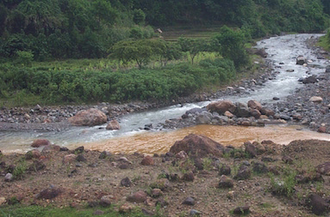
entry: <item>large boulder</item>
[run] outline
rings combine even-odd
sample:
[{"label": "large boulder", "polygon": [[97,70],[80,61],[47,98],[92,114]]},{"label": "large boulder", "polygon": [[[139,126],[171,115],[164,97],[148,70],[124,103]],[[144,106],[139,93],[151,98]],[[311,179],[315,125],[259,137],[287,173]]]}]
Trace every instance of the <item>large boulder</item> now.
[{"label": "large boulder", "polygon": [[99,125],[103,124],[107,122],[107,116],[101,111],[97,109],[91,108],[91,109],[79,111],[76,115],[68,119],[71,124],[79,126],[92,126]]},{"label": "large boulder", "polygon": [[111,120],[108,124],[106,128],[108,130],[119,130],[120,128],[119,122],[116,120]]},{"label": "large boulder", "polygon": [[45,139],[36,139],[38,140],[34,140],[31,145],[31,147],[33,147],[37,148],[43,146],[51,145],[51,142],[49,140]]},{"label": "large boulder", "polygon": [[224,148],[224,146],[217,142],[207,137],[202,135],[191,134],[187,136],[182,140],[174,142],[176,143],[170,148],[170,152],[171,152],[175,154],[179,153],[180,151],[184,151],[190,155],[194,155],[202,157],[204,157],[210,154],[211,154],[215,156],[222,156]]},{"label": "large boulder", "polygon": [[249,100],[247,105],[248,105],[249,108],[256,109],[260,111],[263,107],[260,102],[259,102],[255,100]]},{"label": "large boulder", "polygon": [[236,106],[230,101],[226,100],[221,101],[213,102],[208,105],[207,106],[207,110],[211,112],[216,112],[221,115],[228,111],[232,113],[236,110]]},{"label": "large boulder", "polygon": [[248,104],[238,102],[234,105],[236,105],[236,109],[234,113],[234,115],[236,115],[238,117],[249,117],[251,116],[250,111],[247,105]]}]

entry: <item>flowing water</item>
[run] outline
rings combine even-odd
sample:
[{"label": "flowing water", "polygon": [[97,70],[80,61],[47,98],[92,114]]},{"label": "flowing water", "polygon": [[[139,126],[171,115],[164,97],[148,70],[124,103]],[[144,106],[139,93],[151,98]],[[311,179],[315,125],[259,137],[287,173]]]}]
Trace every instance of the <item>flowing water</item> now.
[{"label": "flowing water", "polygon": [[[75,147],[79,145],[83,145],[90,148],[104,150],[106,149],[115,152],[133,152],[137,151],[147,153],[163,152],[168,150],[171,145],[176,141],[191,133],[203,134],[225,144],[238,144],[245,140],[268,139],[284,143],[299,138],[317,138],[330,140],[330,136],[308,131],[297,131],[291,128],[275,126],[271,127],[259,128],[226,127],[214,126],[199,126],[167,132],[146,132],[141,129],[147,124],[153,124],[154,126],[168,119],[180,117],[185,111],[193,108],[206,106],[210,101],[196,103],[190,103],[182,105],[176,105],[160,109],[126,115],[120,119],[121,130],[115,131],[105,131],[104,126],[86,127],[73,127],[65,131],[59,132],[0,132],[0,149],[6,152],[23,152],[28,150],[31,143],[37,138],[44,138],[48,139],[52,142],[62,146]],[[318,59],[305,44],[305,40],[311,37],[319,37],[319,34],[299,34],[297,35],[289,35],[269,38],[258,42],[257,48],[265,48],[269,59],[273,61],[274,67],[281,66],[281,68],[275,68],[279,73],[276,79],[268,81],[264,86],[248,94],[241,96],[226,97],[227,100],[245,102],[251,99],[254,99],[260,102],[270,102],[273,97],[277,97],[282,98],[290,94],[301,85],[297,80],[302,77],[306,76],[307,71],[317,74],[323,72],[329,60]],[[298,55],[302,55],[306,58],[311,61],[308,68],[297,64],[295,60]],[[287,72],[287,70],[295,70],[292,72]]]}]

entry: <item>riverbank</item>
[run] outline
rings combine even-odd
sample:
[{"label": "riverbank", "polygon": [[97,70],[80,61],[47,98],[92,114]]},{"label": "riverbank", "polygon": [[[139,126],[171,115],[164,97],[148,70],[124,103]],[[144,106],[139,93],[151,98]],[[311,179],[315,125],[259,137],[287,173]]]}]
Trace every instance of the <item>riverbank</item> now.
[{"label": "riverbank", "polygon": [[1,155],[0,159],[1,183],[0,201],[1,211],[0,216],[13,216],[23,211],[25,216],[42,216],[52,210],[60,209],[51,216],[78,216],[83,212],[88,216],[229,216],[245,214],[252,216],[297,216],[311,216],[328,212],[330,198],[330,179],[328,167],[319,166],[328,161],[330,142],[316,140],[294,141],[285,147],[267,140],[259,142],[247,143],[237,148],[217,145],[218,151],[211,148],[213,143],[205,137],[191,135],[180,142],[184,149],[183,141],[202,141],[184,152],[180,152],[179,143],[166,154],[147,156],[139,153],[114,155],[109,152],[105,152],[87,150],[82,147],[70,150],[53,145],[45,146],[40,152],[36,149],[25,154]]}]

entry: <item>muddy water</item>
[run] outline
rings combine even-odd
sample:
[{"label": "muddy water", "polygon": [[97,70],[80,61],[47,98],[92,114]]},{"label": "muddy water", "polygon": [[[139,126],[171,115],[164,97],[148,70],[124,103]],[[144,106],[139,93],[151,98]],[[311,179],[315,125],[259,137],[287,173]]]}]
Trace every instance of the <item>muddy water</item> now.
[{"label": "muddy water", "polygon": [[[271,140],[277,143],[285,145],[294,140],[301,139],[318,139],[330,141],[330,134],[322,134],[302,129],[298,126],[268,126],[260,128],[253,127],[221,126],[199,125],[197,126],[191,127],[174,131],[164,132],[144,132],[130,136],[118,137],[101,141],[83,144],[86,148],[94,150],[107,150],[113,153],[132,153],[136,152],[149,154],[158,153],[166,153],[175,142],[182,139],[189,134],[192,133],[204,135],[224,145],[232,145],[237,147],[242,145],[245,141],[254,141]],[[77,147],[79,144],[75,144]]]}]

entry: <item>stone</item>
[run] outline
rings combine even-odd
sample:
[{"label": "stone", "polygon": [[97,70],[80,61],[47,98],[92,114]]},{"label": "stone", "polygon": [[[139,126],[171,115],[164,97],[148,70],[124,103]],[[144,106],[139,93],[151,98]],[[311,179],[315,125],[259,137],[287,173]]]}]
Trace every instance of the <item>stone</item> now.
[{"label": "stone", "polygon": [[260,48],[262,49],[258,49],[254,52],[255,54],[260,56],[264,58],[267,58],[268,54],[265,50],[264,48]]},{"label": "stone", "polygon": [[60,146],[56,145],[51,145],[53,144],[45,146],[42,150],[41,153],[44,154],[55,152],[59,152],[60,150]]},{"label": "stone", "polygon": [[190,216],[201,216],[202,213],[200,211],[193,209],[191,209],[189,213]]},{"label": "stone", "polygon": [[226,165],[227,164],[222,164],[219,168],[219,175],[230,175],[231,174],[231,170],[230,166]]},{"label": "stone", "polygon": [[321,174],[325,175],[330,176],[330,162],[326,162],[322,164],[321,164],[316,167],[316,171],[320,173]]},{"label": "stone", "polygon": [[60,151],[68,151],[70,150],[66,147],[60,147]]},{"label": "stone", "polygon": [[211,154],[215,156],[220,157],[223,155],[224,146],[207,137],[202,135],[191,134],[187,136],[182,140],[174,142],[176,143],[170,148],[170,152],[174,153],[175,154],[179,153],[180,151],[184,151],[189,154],[201,157],[205,157]]},{"label": "stone", "polygon": [[76,157],[76,155],[74,154],[68,154],[70,155],[65,155],[63,158],[63,164],[71,163],[75,161]]},{"label": "stone", "polygon": [[87,162],[87,159],[81,154],[80,154],[76,157],[76,161],[81,162]]},{"label": "stone", "polygon": [[52,186],[49,188],[47,188],[43,190],[38,194],[36,196],[37,199],[52,199],[58,196],[63,192],[62,189]]},{"label": "stone", "polygon": [[330,66],[327,66],[325,71],[326,73],[330,73]]},{"label": "stone", "polygon": [[46,165],[41,161],[35,161],[29,166],[28,170],[31,171],[37,172],[38,171],[42,170],[46,168]]},{"label": "stone", "polygon": [[260,174],[263,173],[268,173],[269,171],[267,167],[264,163],[260,162],[254,162],[253,167],[253,171]]},{"label": "stone", "polygon": [[6,199],[4,197],[0,197],[0,206],[6,203]]},{"label": "stone", "polygon": [[126,213],[130,213],[133,209],[134,207],[132,205],[128,204],[124,203],[126,204],[121,205],[119,208],[119,213],[121,213],[125,214]]},{"label": "stone", "polygon": [[188,197],[181,203],[185,205],[190,205],[191,206],[195,205],[195,199],[192,197]]},{"label": "stone", "polygon": [[225,175],[222,175],[220,178],[218,186],[220,188],[232,188],[234,185],[234,181],[230,178]]},{"label": "stone", "polygon": [[163,191],[162,193],[161,189],[155,188],[156,189],[152,189],[151,194],[151,195],[153,198],[157,198],[163,195]]},{"label": "stone", "polygon": [[107,116],[101,111],[97,109],[91,108],[91,109],[79,111],[75,116],[69,118],[68,120],[72,125],[83,126],[92,126],[99,125],[103,124],[107,122]]},{"label": "stone", "polygon": [[38,140],[34,140],[31,145],[31,147],[33,147],[37,148],[43,146],[51,145],[51,142],[49,140],[45,139],[36,139]]},{"label": "stone", "polygon": [[249,206],[245,206],[243,207],[237,207],[233,210],[233,214],[238,215],[246,215],[250,213],[250,208]]},{"label": "stone", "polygon": [[100,153],[102,154],[99,155],[99,159],[107,159],[105,158],[110,157],[113,155],[108,151],[104,151]]},{"label": "stone", "polygon": [[74,151],[75,154],[80,154],[84,152],[84,146],[79,146],[81,147],[77,147]]},{"label": "stone", "polygon": [[107,130],[120,130],[120,126],[118,121],[116,120],[111,120],[106,127]]},{"label": "stone", "polygon": [[303,64],[307,63],[307,61],[305,57],[301,55],[299,55],[296,59],[296,64],[299,65],[305,65]]},{"label": "stone", "polygon": [[147,194],[143,191],[137,191],[139,192],[135,192],[133,195],[129,196],[128,196],[126,200],[130,202],[137,203],[142,203],[147,200]]},{"label": "stone", "polygon": [[317,80],[316,76],[312,75],[314,76],[310,76],[303,79],[302,82],[304,84],[308,84],[312,83],[313,84],[318,82],[318,78]]},{"label": "stone", "polygon": [[318,96],[314,96],[309,99],[310,102],[318,103],[321,103],[323,100],[323,98]]},{"label": "stone", "polygon": [[227,111],[224,113],[225,117],[232,118],[235,116],[235,115],[228,111]]},{"label": "stone", "polygon": [[154,165],[154,161],[152,157],[147,155],[148,156],[145,156],[141,162],[141,165],[149,166]]},{"label": "stone", "polygon": [[255,100],[249,100],[247,104],[249,108],[256,109],[259,111],[263,108],[260,102],[259,102]]},{"label": "stone", "polygon": [[326,126],[320,126],[317,131],[317,132],[322,133],[326,133],[327,131],[327,130]]},{"label": "stone", "polygon": [[239,180],[245,180],[250,178],[251,176],[251,169],[248,167],[244,165],[241,165],[236,175],[235,175],[234,179]]},{"label": "stone", "polygon": [[121,157],[117,160],[120,161],[125,162],[129,164],[132,164],[131,160],[130,162],[126,157]]},{"label": "stone", "polygon": [[141,210],[144,215],[147,216],[154,216],[155,214],[151,211],[148,210],[144,208],[141,209]]},{"label": "stone", "polygon": [[210,123],[212,118],[212,114],[209,112],[205,111],[197,115],[195,119],[197,125],[198,124],[208,124]]},{"label": "stone", "polygon": [[4,178],[5,182],[11,182],[13,179],[13,175],[11,173],[7,173],[5,176],[5,180]]},{"label": "stone", "polygon": [[326,211],[329,207],[329,205],[322,197],[318,195],[313,193],[314,194],[309,195],[309,204],[311,208],[313,213],[317,215],[321,215],[326,212]]},{"label": "stone", "polygon": [[255,109],[250,109],[250,115],[256,119],[259,119],[261,116],[261,114],[259,110]]},{"label": "stone", "polygon": [[105,195],[101,197],[100,201],[100,205],[104,207],[108,207],[112,205],[111,204],[112,195]]},{"label": "stone", "polygon": [[236,110],[236,106],[230,101],[226,100],[221,101],[213,102],[207,105],[207,110],[212,113],[215,112],[216,112],[221,115],[228,111],[232,113]]},{"label": "stone", "polygon": [[256,147],[252,144],[250,143],[252,142],[245,142],[244,144],[245,148],[245,152],[252,158],[256,157],[257,155]]},{"label": "stone", "polygon": [[247,105],[247,104],[239,102],[237,102],[236,104],[235,102],[236,109],[234,113],[232,113],[238,117],[249,117],[251,116],[250,111]]},{"label": "stone", "polygon": [[40,151],[38,149],[34,149],[29,151],[25,154],[25,159],[28,160],[35,159],[39,159],[41,155]]},{"label": "stone", "polygon": [[188,154],[184,151],[180,151],[180,152],[176,154],[176,158],[180,159],[184,159],[188,158]]},{"label": "stone", "polygon": [[182,180],[192,182],[194,181],[194,174],[191,172],[187,173],[185,173],[182,178]]},{"label": "stone", "polygon": [[127,177],[123,179],[122,179],[120,183],[121,185],[122,186],[127,187],[131,187],[132,183],[130,179]]}]

